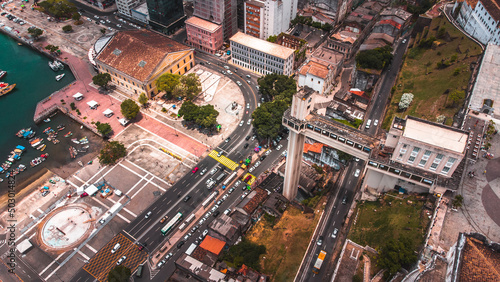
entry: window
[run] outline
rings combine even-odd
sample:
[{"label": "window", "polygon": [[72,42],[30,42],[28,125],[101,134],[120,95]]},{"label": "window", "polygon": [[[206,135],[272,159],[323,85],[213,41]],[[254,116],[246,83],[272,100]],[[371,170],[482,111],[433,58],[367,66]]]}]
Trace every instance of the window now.
[{"label": "window", "polygon": [[430,158],[431,152],[432,151],[426,150],[424,153],[424,155],[422,157],[423,160],[428,160],[429,156]]},{"label": "window", "polygon": [[450,168],[445,166],[445,168],[444,166],[441,172],[443,174],[448,174],[448,173],[450,170]]},{"label": "window", "polygon": [[424,167],[427,161],[428,160],[421,159],[418,165],[421,167]]},{"label": "window", "polygon": [[408,163],[413,163],[415,161],[415,157],[414,156],[410,156],[408,160]]},{"label": "window", "polygon": [[438,163],[433,163],[430,167],[431,170],[436,170],[436,169],[438,165]]},{"label": "window", "polygon": [[455,158],[450,157],[449,159],[448,157],[448,160],[445,166],[451,168],[457,159]]},{"label": "window", "polygon": [[417,155],[420,150],[420,148],[418,147],[414,147],[412,152],[411,155],[412,156],[414,157],[417,156]]}]

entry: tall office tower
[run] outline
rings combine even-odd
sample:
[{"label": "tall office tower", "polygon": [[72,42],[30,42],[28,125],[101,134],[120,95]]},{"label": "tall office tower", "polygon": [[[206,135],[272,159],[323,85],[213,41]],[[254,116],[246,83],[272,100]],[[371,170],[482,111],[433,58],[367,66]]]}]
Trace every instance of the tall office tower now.
[{"label": "tall office tower", "polygon": [[166,34],[169,34],[173,32],[184,24],[185,17],[184,13],[183,2],[182,0],[147,0],[147,4],[148,8],[150,25],[156,30]]},{"label": "tall office tower", "polygon": [[194,0],[194,10],[193,15],[203,19],[223,26],[224,40],[227,41],[231,36],[237,32],[237,0]]}]

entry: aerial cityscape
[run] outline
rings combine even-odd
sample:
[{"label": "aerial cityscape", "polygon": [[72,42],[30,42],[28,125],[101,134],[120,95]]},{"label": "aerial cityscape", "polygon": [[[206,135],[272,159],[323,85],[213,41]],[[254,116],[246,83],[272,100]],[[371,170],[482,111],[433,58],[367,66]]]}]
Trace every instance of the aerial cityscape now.
[{"label": "aerial cityscape", "polygon": [[0,282],[38,281],[59,282],[128,281],[295,281],[362,282],[405,281],[500,281],[500,151],[500,117],[500,0],[415,1],[361,0],[0,0]]}]

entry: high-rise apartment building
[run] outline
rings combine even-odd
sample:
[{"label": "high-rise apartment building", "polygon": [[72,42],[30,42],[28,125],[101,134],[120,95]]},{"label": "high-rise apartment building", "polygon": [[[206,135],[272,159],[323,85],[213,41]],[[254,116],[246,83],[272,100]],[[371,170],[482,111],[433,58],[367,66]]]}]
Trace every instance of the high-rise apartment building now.
[{"label": "high-rise apartment building", "polygon": [[237,0],[194,0],[194,8],[193,15],[205,20],[224,26],[223,27],[224,40],[228,40],[231,36],[237,32]]},{"label": "high-rise apartment building", "polygon": [[274,0],[251,0],[246,2],[245,1],[244,12],[245,33],[262,39],[266,39],[270,36],[279,34],[288,30],[291,20],[296,17],[298,0],[284,0],[280,1]]},{"label": "high-rise apartment building", "polygon": [[141,0],[116,0],[116,5],[119,13],[129,17],[131,17],[131,9],[135,7],[140,1]]},{"label": "high-rise apartment building", "polygon": [[184,24],[185,17],[184,13],[183,2],[182,0],[146,0],[148,8],[149,18],[149,23],[154,29],[166,34],[170,34],[171,33]]}]

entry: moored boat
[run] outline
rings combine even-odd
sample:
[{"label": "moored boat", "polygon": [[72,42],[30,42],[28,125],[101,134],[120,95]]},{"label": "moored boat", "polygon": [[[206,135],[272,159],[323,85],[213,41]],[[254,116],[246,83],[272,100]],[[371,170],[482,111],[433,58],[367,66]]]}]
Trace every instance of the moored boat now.
[{"label": "moored boat", "polygon": [[49,61],[48,64],[50,68],[54,71],[58,71],[59,69],[57,65],[53,62]]},{"label": "moored boat", "polygon": [[72,142],[77,144],[81,144],[80,143],[77,139],[78,138],[75,138],[71,139]]},{"label": "moored boat", "polygon": [[70,131],[68,133],[63,136],[66,137],[66,138],[70,136],[72,136],[73,133]]},{"label": "moored boat", "polygon": [[4,77],[7,73],[7,71],[1,70],[0,71],[0,79]]},{"label": "moored boat", "polygon": [[60,81],[65,75],[64,73],[59,75],[58,75],[55,77],[56,81]]},{"label": "moored boat", "polygon": [[57,126],[58,131],[61,131],[65,129],[65,125],[63,124],[61,124]]},{"label": "moored boat", "polygon": [[1,90],[0,91],[0,97],[7,94],[13,90],[15,88],[16,84],[12,84],[6,87]]},{"label": "moored boat", "polygon": [[64,64],[63,64],[59,61],[58,60],[54,60],[54,62],[53,62],[56,67],[60,70],[63,70],[64,68]]}]

